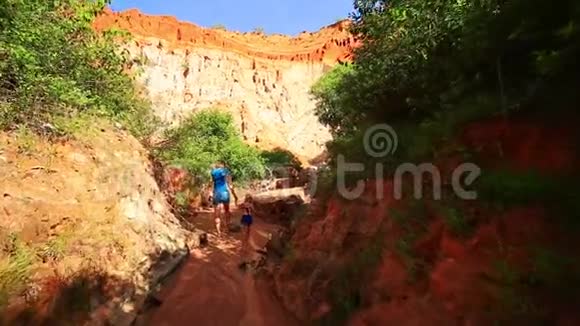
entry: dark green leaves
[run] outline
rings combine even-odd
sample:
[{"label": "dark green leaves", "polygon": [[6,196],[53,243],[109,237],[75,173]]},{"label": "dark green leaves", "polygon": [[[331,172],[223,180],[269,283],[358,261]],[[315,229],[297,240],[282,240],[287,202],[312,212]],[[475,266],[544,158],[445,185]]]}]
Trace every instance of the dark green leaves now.
[{"label": "dark green leaves", "polygon": [[233,125],[232,115],[215,110],[209,110],[198,113],[178,127],[167,132],[167,141],[163,147],[157,149],[157,153],[166,163],[179,165],[187,169],[203,181],[208,180],[210,166],[218,160],[226,161],[236,181],[247,181],[261,177],[265,174],[264,161],[260,156],[258,150],[245,144]]},{"label": "dark green leaves", "polygon": [[340,66],[326,75],[311,90],[318,102],[316,112],[321,122],[329,126],[337,136],[344,136],[361,131],[365,126],[380,123],[420,127],[424,121],[438,120],[438,114],[462,117],[476,109],[481,117],[501,110],[504,115],[512,110],[549,109],[567,102],[574,103],[579,97],[575,95],[580,78],[576,72],[580,67],[577,59],[580,54],[580,3],[572,0],[560,0],[555,3],[538,0],[520,0],[508,1],[486,0],[477,1],[455,0],[425,1],[413,0],[380,1],[374,0],[356,0],[352,31],[362,44],[355,52],[354,63],[348,66]]},{"label": "dark green leaves", "polygon": [[92,21],[109,1],[35,0],[28,1],[16,0],[1,0],[0,21],[1,28],[0,33],[0,101],[8,104],[11,114],[2,114],[0,122],[1,127],[11,127],[17,124],[26,124],[34,128],[51,121],[52,117],[73,115],[82,111],[92,111],[124,122],[138,136],[145,136],[140,133],[150,129],[143,124],[152,121],[147,105],[137,98],[131,77],[122,73],[127,59],[119,54],[119,48],[114,39],[127,34],[115,30],[99,36],[91,27]]}]

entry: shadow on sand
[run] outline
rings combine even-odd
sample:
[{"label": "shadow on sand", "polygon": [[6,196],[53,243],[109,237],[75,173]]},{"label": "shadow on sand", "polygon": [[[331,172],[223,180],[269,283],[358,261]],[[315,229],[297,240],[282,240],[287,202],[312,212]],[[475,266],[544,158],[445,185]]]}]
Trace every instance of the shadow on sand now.
[{"label": "shadow on sand", "polygon": [[[249,271],[240,268],[240,263],[251,255],[259,256],[255,249],[264,247],[268,241],[267,234],[276,230],[278,226],[256,221],[251,239],[251,249],[242,256],[241,247],[241,233],[230,233],[217,237],[214,232],[215,228],[211,212],[203,211],[190,221],[193,226],[208,233],[209,246],[193,249],[189,258],[180,270],[174,274],[157,296],[164,304],[151,310],[139,320],[138,325],[182,325],[187,324],[212,325],[299,325],[279,304],[266,280]],[[240,213],[234,211],[232,221],[236,222]]]},{"label": "shadow on sand", "polygon": [[[97,324],[130,324],[140,312],[159,303],[154,300],[145,289],[154,287],[179,266],[179,262],[188,255],[185,250],[181,252],[163,252],[149,255],[143,262],[149,261],[153,264],[143,273],[145,281],[139,284],[134,279],[135,275],[129,275],[122,277],[105,272],[104,267],[85,267],[74,273],[65,277],[57,274],[47,277],[21,295],[12,298],[5,307],[0,309],[0,325],[25,326],[82,325],[89,321],[93,321]],[[139,310],[131,308],[136,306]]]}]

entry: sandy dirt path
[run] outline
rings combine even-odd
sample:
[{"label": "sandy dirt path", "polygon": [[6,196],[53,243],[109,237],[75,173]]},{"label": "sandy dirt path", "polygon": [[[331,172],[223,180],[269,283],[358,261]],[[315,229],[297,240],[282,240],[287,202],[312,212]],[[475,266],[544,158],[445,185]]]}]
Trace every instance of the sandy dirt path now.
[{"label": "sandy dirt path", "polygon": [[[281,306],[263,281],[254,278],[251,272],[242,270],[237,266],[240,262],[241,233],[232,233],[216,238],[211,213],[203,211],[190,222],[198,228],[207,232],[209,236],[209,243],[207,247],[193,250],[189,258],[159,294],[159,298],[163,301],[162,305],[148,312],[139,324],[155,326],[185,325],[222,326],[258,326],[265,325],[290,326],[298,324]],[[266,241],[261,235],[268,232],[273,226],[256,221],[252,235],[252,246],[259,247],[264,245]],[[234,213],[232,220],[235,222],[239,220],[239,213]]]}]

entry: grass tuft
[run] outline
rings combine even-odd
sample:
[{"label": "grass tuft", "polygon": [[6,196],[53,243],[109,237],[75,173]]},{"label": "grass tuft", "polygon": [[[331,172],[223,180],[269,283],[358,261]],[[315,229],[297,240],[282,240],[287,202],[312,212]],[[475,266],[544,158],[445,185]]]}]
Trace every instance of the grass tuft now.
[{"label": "grass tuft", "polygon": [[20,241],[16,235],[11,234],[7,243],[0,254],[0,309],[8,303],[9,298],[22,292],[24,289],[28,280],[31,275],[31,270],[34,260],[34,251],[25,244]]}]

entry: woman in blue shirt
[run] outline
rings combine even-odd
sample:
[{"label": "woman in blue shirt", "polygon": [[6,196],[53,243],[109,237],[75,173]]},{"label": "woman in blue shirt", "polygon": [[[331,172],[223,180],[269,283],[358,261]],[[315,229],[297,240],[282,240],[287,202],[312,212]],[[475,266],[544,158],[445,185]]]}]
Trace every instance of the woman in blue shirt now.
[{"label": "woman in blue shirt", "polygon": [[237,196],[234,192],[229,171],[223,161],[218,161],[213,169],[212,168],[211,174],[213,182],[213,194],[214,214],[214,218],[216,225],[216,230],[219,237],[221,234],[221,206],[224,209],[226,232],[229,225],[231,216],[230,207],[230,191],[234,197],[236,204],[238,200]]}]

